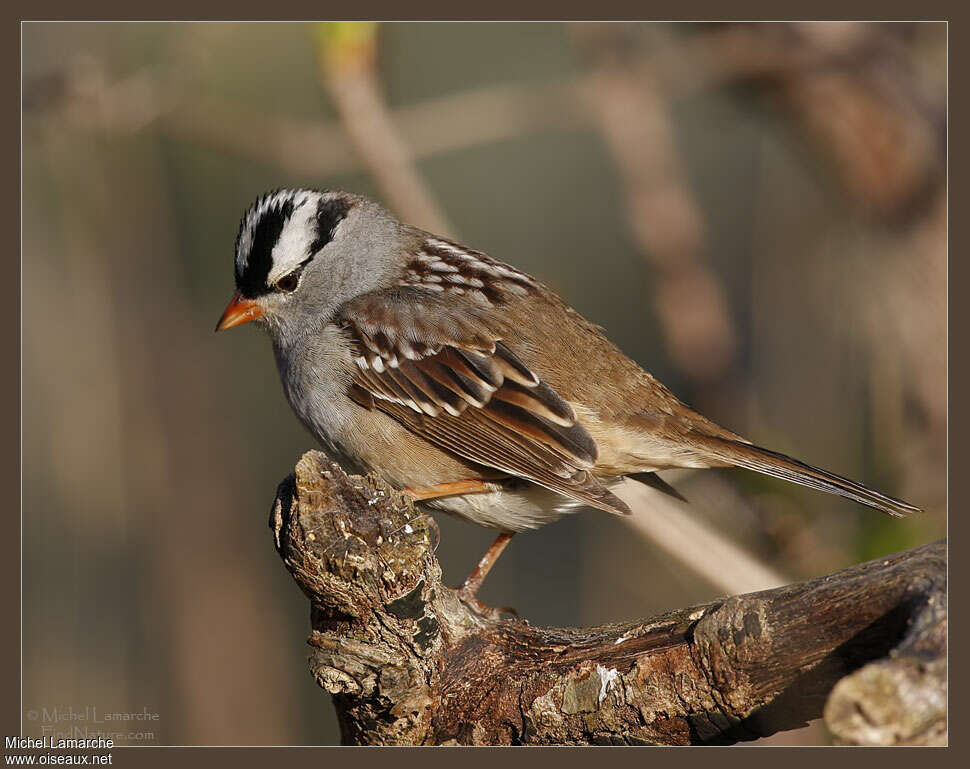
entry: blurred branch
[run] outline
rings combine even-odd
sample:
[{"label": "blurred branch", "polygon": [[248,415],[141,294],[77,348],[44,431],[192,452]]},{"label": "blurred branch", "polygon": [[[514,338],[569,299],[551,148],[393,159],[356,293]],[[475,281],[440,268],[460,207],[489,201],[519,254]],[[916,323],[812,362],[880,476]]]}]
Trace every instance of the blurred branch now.
[{"label": "blurred branch", "polygon": [[653,543],[680,561],[719,590],[729,594],[758,591],[786,584],[788,579],[734,543],[718,530],[695,515],[686,514],[683,504],[634,482],[624,484],[623,497],[635,512],[633,516],[624,517],[623,523],[644,539]]},{"label": "blurred branch", "polygon": [[642,254],[655,268],[651,275],[654,303],[669,351],[677,366],[692,378],[700,380],[720,379],[732,363],[736,346],[736,335],[727,307],[725,293],[707,259],[703,215],[696,203],[679,157],[666,101],[655,77],[647,65],[629,66],[620,56],[624,27],[613,25],[578,25],[570,28],[590,59],[592,72],[585,82],[584,94],[591,109],[587,111],[602,133],[625,187],[629,221]]},{"label": "blurred branch", "polygon": [[[129,133],[155,126],[180,138],[243,154],[295,174],[324,177],[368,167],[393,169],[381,185],[397,194],[411,195],[414,159],[549,130],[604,129],[604,118],[581,108],[601,81],[598,75],[541,84],[502,85],[466,91],[391,110],[385,106],[373,72],[373,29],[337,33],[335,64],[331,32],[318,33],[321,73],[341,113],[341,124],[302,120],[257,112],[243,105],[192,96],[144,70],[111,83],[100,61],[88,56],[73,60],[67,68],[24,82],[23,99],[25,114],[52,112],[54,119],[88,130]],[[913,205],[926,185],[938,184],[942,174],[945,102],[916,70],[904,46],[880,25],[698,24],[700,31],[676,37],[659,24],[649,51],[625,51],[622,83],[640,107],[681,100],[703,90],[745,81],[779,94],[800,123],[819,139],[818,146],[842,163],[841,181],[868,200],[884,201],[875,208],[890,217],[903,204]],[[415,221],[440,215],[424,193],[418,193],[411,203],[422,211]],[[643,75],[646,93],[637,96],[631,86]],[[859,95],[863,106],[849,104],[848,93]]]},{"label": "blurred branch", "polygon": [[380,187],[384,197],[395,211],[408,222],[442,235],[452,235],[452,229],[415,167],[405,139],[401,136],[385,103],[375,70],[378,25],[373,22],[330,22],[313,24],[318,56],[320,76],[337,109],[341,123],[357,154]]},{"label": "blurred branch", "polygon": [[[903,705],[921,710],[906,713],[893,733],[900,742],[938,744],[945,739],[945,695],[941,695],[945,657],[945,545],[939,542],[807,582],[676,611],[645,621],[587,629],[535,628],[522,621],[490,619],[471,611],[442,581],[425,518],[416,514],[406,497],[372,478],[349,477],[318,452],[309,452],[279,488],[270,523],[282,560],[311,602],[310,668],[318,683],[333,695],[345,744],[693,744],[736,742],[796,727],[820,715],[824,701],[836,683],[865,664],[907,667],[905,686],[853,691],[859,706],[902,715]],[[841,693],[826,712],[830,729],[865,739],[866,733],[852,728],[858,716],[845,710]],[[920,676],[914,662],[932,666],[932,674]]]},{"label": "blurred branch", "polygon": [[[915,49],[905,38],[914,35],[919,24],[839,23],[787,23],[759,24],[743,23],[727,25],[717,33],[731,44],[711,47],[720,57],[720,67],[730,71],[740,49],[755,51],[760,59],[787,62],[778,68],[749,69],[744,78],[776,95],[797,126],[829,162],[830,167],[853,202],[865,212],[887,222],[906,221],[922,213],[943,184],[945,167],[946,105],[945,82],[934,82],[917,68]],[[689,70],[695,63],[682,55],[679,63]],[[688,49],[674,49],[685,55]]]},{"label": "blurred branch", "polygon": [[[25,83],[24,106],[26,115],[46,115],[61,125],[108,134],[130,133],[154,127],[180,139],[209,145],[219,150],[235,152],[296,174],[322,177],[361,170],[362,166],[341,124],[271,115],[237,104],[208,98],[194,99],[171,89],[146,69],[110,83],[99,60],[82,56],[66,69]],[[541,85],[506,85],[470,90],[394,109],[392,118],[415,159],[548,130],[581,130],[587,124],[576,100],[572,81]]]}]

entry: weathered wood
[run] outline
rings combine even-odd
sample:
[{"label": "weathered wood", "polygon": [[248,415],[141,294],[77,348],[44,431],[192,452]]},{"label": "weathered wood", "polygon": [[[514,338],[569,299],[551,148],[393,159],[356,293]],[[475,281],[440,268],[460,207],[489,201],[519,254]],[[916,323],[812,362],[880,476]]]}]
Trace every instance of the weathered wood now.
[{"label": "weathered wood", "polygon": [[945,543],[934,543],[807,582],[682,609],[644,621],[585,629],[539,628],[518,620],[486,618],[468,608],[444,585],[432,548],[437,528],[402,495],[372,478],[349,477],[318,452],[309,452],[280,486],[270,522],[283,561],[311,602],[310,668],[318,683],[333,695],[345,744],[702,744],[735,742],[797,727],[825,713],[829,727],[844,743],[923,744],[945,740]]},{"label": "weathered wood", "polygon": [[945,591],[931,589],[924,600],[919,601],[912,614],[904,636],[887,657],[875,660],[840,680],[835,686],[825,706],[825,720],[839,743],[859,745],[945,745],[947,736],[947,716],[946,636],[947,624]]}]

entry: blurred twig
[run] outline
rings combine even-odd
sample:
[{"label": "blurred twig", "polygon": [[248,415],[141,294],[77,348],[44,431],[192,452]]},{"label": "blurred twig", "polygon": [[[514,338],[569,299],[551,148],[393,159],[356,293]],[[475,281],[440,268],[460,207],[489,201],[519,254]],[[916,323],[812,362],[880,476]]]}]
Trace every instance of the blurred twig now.
[{"label": "blurred twig", "polygon": [[612,25],[573,25],[574,36],[590,59],[592,71],[585,84],[584,94],[590,106],[589,114],[602,133],[625,187],[629,219],[641,251],[655,269],[650,278],[656,307],[668,349],[679,368],[694,379],[709,380],[720,378],[732,363],[737,339],[722,286],[707,261],[703,216],[693,198],[676,145],[666,102],[652,72],[644,64],[634,68],[621,58],[623,28]]},{"label": "blurred twig", "polygon": [[627,58],[631,71],[652,76],[672,98],[712,87],[744,82],[774,95],[794,124],[829,161],[830,167],[856,205],[884,221],[909,218],[943,181],[946,125],[946,85],[919,67],[919,46],[910,39],[933,24],[847,23],[744,23],[693,25],[690,33],[675,35],[667,25],[650,26],[650,54],[632,51]]},{"label": "blurred twig", "polygon": [[[322,177],[356,171],[363,167],[341,123],[309,120],[260,112],[245,105],[206,97],[194,99],[146,69],[110,82],[99,59],[85,55],[75,59],[64,69],[25,83],[24,105],[27,116],[47,116],[51,121],[102,134],[124,134],[153,128],[183,140],[201,143],[276,166],[289,173]],[[547,130],[580,130],[588,124],[575,98],[575,83],[569,80],[539,86],[512,84],[486,87],[435,98],[392,110],[393,120],[414,160]]]},{"label": "blurred twig", "polygon": [[341,123],[362,162],[378,183],[386,200],[401,217],[412,223],[439,234],[449,235],[453,232],[442,209],[438,205],[415,168],[410,150],[397,128],[386,104],[375,72],[377,33],[377,24],[372,22],[332,22],[314,24],[320,76],[337,109]]},{"label": "blurred twig", "polygon": [[726,537],[697,515],[687,512],[683,504],[633,482],[624,483],[622,495],[637,513],[623,521],[646,540],[651,542],[680,561],[719,590],[729,594],[758,591],[786,584],[790,581],[786,576],[771,568]]},{"label": "blurred twig", "polygon": [[903,476],[902,487],[911,495],[943,508],[947,500],[939,492],[946,488],[947,378],[947,331],[946,198],[941,191],[919,220],[903,236],[885,236],[875,257],[880,269],[873,274],[852,275],[853,295],[844,300],[861,322],[854,331],[870,353],[872,428],[878,439],[873,443],[882,448],[878,461]]},{"label": "blurred twig", "polygon": [[[919,69],[915,53],[919,48],[905,39],[919,32],[919,24],[805,23],[749,24],[726,25],[716,33],[727,36],[734,44],[711,48],[721,68],[730,68],[740,47],[757,52],[765,59],[787,61],[790,65],[749,71],[745,79],[776,94],[798,130],[802,131],[826,159],[852,201],[863,211],[885,222],[906,222],[921,213],[943,183],[946,122],[945,83],[935,81]],[[689,69],[695,63],[681,55],[680,64]]]},{"label": "blurred twig", "polygon": [[[596,75],[538,84],[509,84],[470,90],[390,110],[385,106],[368,57],[373,57],[373,32],[343,40],[349,52],[332,65],[327,42],[320,40],[321,70],[336,104],[345,100],[341,125],[261,113],[244,105],[194,97],[147,69],[109,83],[100,60],[90,56],[72,60],[67,68],[24,82],[24,107],[27,115],[48,112],[88,130],[129,132],[153,126],[187,140],[201,142],[273,164],[292,173],[321,177],[355,170],[369,157],[410,176],[416,159],[542,131],[582,129],[599,125],[597,116],[579,106],[600,81]],[[676,102],[702,90],[743,82],[763,85],[781,94],[814,133],[821,131],[820,148],[832,142],[831,154],[863,169],[853,176],[841,176],[848,186],[884,200],[910,200],[928,179],[940,177],[946,106],[907,57],[903,46],[879,26],[856,25],[865,38],[841,37],[856,42],[844,49],[817,41],[820,35],[838,35],[838,25],[739,25],[719,24],[688,35],[656,34],[649,51],[632,50],[623,58],[625,77],[635,81],[642,76],[650,91],[636,100]],[[871,104],[882,105],[882,113],[867,107],[865,120],[846,124],[843,102],[828,99],[833,79]],[[872,185],[882,162],[897,181],[890,192]],[[937,176],[906,172],[920,168],[912,156],[914,150]],[[387,189],[398,189],[401,183],[392,179]],[[359,133],[350,140],[343,127]],[[435,216],[433,203],[424,210]],[[891,146],[888,156],[879,148]]]}]

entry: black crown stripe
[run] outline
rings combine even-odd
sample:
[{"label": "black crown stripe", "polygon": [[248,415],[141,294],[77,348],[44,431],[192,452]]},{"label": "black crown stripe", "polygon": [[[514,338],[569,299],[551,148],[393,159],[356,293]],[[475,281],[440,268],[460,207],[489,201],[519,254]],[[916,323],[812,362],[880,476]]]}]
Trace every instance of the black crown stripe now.
[{"label": "black crown stripe", "polygon": [[236,280],[237,288],[242,295],[248,298],[252,298],[268,293],[270,289],[266,282],[272,266],[272,250],[278,240],[283,229],[293,211],[293,200],[286,200],[263,213],[253,230],[252,244],[242,272],[237,271]]},{"label": "black crown stripe", "polygon": [[310,247],[308,258],[313,257],[332,240],[336,227],[347,215],[352,205],[347,199],[339,198],[322,198],[318,204],[316,219],[317,234]]}]

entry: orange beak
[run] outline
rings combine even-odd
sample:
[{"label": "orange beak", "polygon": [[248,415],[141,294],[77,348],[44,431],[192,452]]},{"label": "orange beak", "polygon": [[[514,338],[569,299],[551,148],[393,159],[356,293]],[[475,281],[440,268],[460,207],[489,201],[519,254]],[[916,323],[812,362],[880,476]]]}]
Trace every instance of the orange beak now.
[{"label": "orange beak", "polygon": [[217,332],[247,323],[261,317],[263,312],[257,303],[252,300],[244,298],[237,290],[222,315],[216,327]]}]

